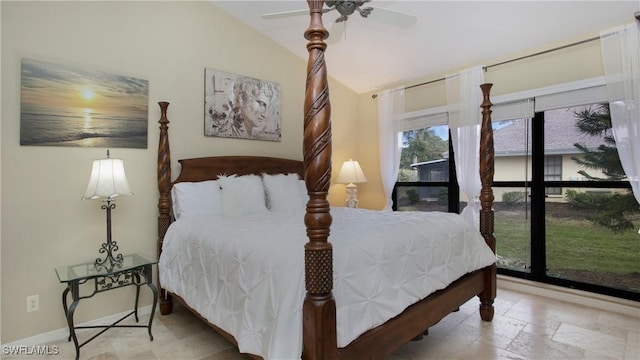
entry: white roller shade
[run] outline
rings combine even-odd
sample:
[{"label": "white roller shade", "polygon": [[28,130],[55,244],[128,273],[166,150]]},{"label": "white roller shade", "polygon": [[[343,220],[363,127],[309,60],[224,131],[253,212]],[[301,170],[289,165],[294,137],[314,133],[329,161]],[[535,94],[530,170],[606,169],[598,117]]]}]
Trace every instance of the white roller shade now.
[{"label": "white roller shade", "polygon": [[446,111],[446,107],[438,107],[406,113],[396,115],[394,118],[396,124],[396,128],[398,132],[420,129],[441,125],[446,125],[448,122],[448,116]]},{"label": "white roller shade", "polygon": [[[419,129],[448,124],[448,116],[446,111],[446,107],[440,107],[401,114],[395,117],[398,132],[402,132],[412,130]],[[534,115],[534,101],[531,99],[523,99],[525,100],[506,101],[508,102],[494,104],[492,108],[492,121],[496,122],[500,121],[527,118],[532,118]],[[478,114],[482,110],[478,108]]]},{"label": "white roller shade", "polygon": [[511,101],[503,103],[495,103],[492,109],[491,117],[493,122],[508,120],[531,118],[534,116],[534,101],[531,99],[525,99],[523,100]]},{"label": "white roller shade", "polygon": [[608,101],[605,84],[596,86],[566,91],[551,94],[535,96],[535,112],[555,109],[606,102]]},{"label": "white roller shade", "polygon": [[[604,103],[608,101],[604,77],[597,77],[583,80],[503,95],[495,96],[491,98],[493,104],[491,117],[494,122],[499,121],[526,118],[532,118],[535,112],[598,103]],[[448,124],[447,110],[445,106],[432,108],[399,114],[394,117],[398,132]]]}]

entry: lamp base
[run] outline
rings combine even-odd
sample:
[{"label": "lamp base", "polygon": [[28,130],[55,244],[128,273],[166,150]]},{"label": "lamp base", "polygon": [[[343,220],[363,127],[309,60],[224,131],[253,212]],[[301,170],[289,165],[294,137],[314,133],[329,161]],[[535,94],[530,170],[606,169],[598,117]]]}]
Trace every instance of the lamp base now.
[{"label": "lamp base", "polygon": [[357,186],[355,184],[351,183],[346,186],[347,196],[346,203],[346,207],[353,208],[358,208],[357,190]]},{"label": "lamp base", "polygon": [[114,256],[114,252],[118,251],[118,246],[116,242],[111,240],[111,210],[115,208],[116,206],[111,199],[107,199],[102,207],[106,212],[107,237],[107,241],[100,246],[99,253],[102,254],[107,253],[103,259],[97,258],[94,263],[95,269],[100,269],[104,268],[108,271],[112,271],[113,269],[122,267],[123,261],[123,254],[118,254]]},{"label": "lamp base", "polygon": [[98,253],[107,253],[103,259],[97,258],[94,263],[95,268],[99,269],[103,268],[109,271],[113,270],[115,268],[121,268],[123,263],[123,254],[118,254],[114,256],[113,252],[117,251],[118,247],[116,242],[106,242],[101,245]]}]

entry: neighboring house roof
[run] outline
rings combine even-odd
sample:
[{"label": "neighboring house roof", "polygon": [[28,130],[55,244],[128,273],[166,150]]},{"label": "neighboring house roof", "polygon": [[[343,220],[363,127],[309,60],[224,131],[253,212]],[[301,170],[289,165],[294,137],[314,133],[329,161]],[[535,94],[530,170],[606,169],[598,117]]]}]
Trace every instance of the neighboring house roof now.
[{"label": "neighboring house roof", "polygon": [[[575,120],[574,112],[584,107],[575,107],[563,109],[545,111],[545,154],[549,155],[568,154],[580,154],[581,152],[573,144],[578,143],[585,144],[587,148],[594,149],[604,143],[603,136],[590,136],[579,131],[575,126],[576,118]],[[509,156],[524,155],[527,148],[529,154],[531,150],[531,135],[530,131],[525,131],[525,127],[527,123],[526,119],[514,120],[502,127],[494,130],[494,147],[496,156]]]}]

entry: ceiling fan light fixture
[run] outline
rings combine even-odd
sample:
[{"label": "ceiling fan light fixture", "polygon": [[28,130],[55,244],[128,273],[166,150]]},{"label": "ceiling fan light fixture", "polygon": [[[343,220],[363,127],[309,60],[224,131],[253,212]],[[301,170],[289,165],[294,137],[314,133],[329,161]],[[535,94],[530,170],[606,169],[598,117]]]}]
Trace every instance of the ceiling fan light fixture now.
[{"label": "ceiling fan light fixture", "polygon": [[368,2],[372,0],[362,0],[360,1],[325,1],[325,5],[329,6],[329,10],[335,9],[342,15],[336,19],[336,22],[342,22],[347,20],[348,16],[352,15],[355,11],[359,12],[361,16],[366,18],[374,9],[371,7],[361,8],[361,6]]}]

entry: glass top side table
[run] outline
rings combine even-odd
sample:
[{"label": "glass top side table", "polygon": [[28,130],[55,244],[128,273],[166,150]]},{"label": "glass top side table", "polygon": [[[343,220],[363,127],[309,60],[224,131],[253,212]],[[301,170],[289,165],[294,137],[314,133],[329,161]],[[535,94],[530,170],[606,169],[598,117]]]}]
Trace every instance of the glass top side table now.
[{"label": "glass top side table", "polygon": [[[158,297],[157,290],[153,282],[152,266],[158,262],[138,254],[124,255],[122,264],[111,267],[107,266],[95,266],[94,261],[75,265],[57,267],[55,271],[61,283],[66,283],[66,287],[62,294],[62,301],[70,332],[68,340],[73,339],[76,351],[76,359],[79,359],[80,348],[111,328],[118,327],[146,327],[151,341],[153,340],[151,328]],[[92,298],[95,294],[130,285],[134,285],[136,289],[135,305],[134,309],[110,325],[82,326],[74,326],[73,316],[80,299]],[[138,322],[138,304],[140,287],[147,285],[152,292],[154,297],[148,325],[119,325],[119,323],[134,314],[136,323]],[[75,331],[77,329],[85,329],[87,328],[101,328],[104,329],[85,341],[79,344]],[[91,281],[93,280],[93,291],[86,295],[80,295],[80,285]],[[73,302],[68,306],[67,297],[70,292]]]}]

